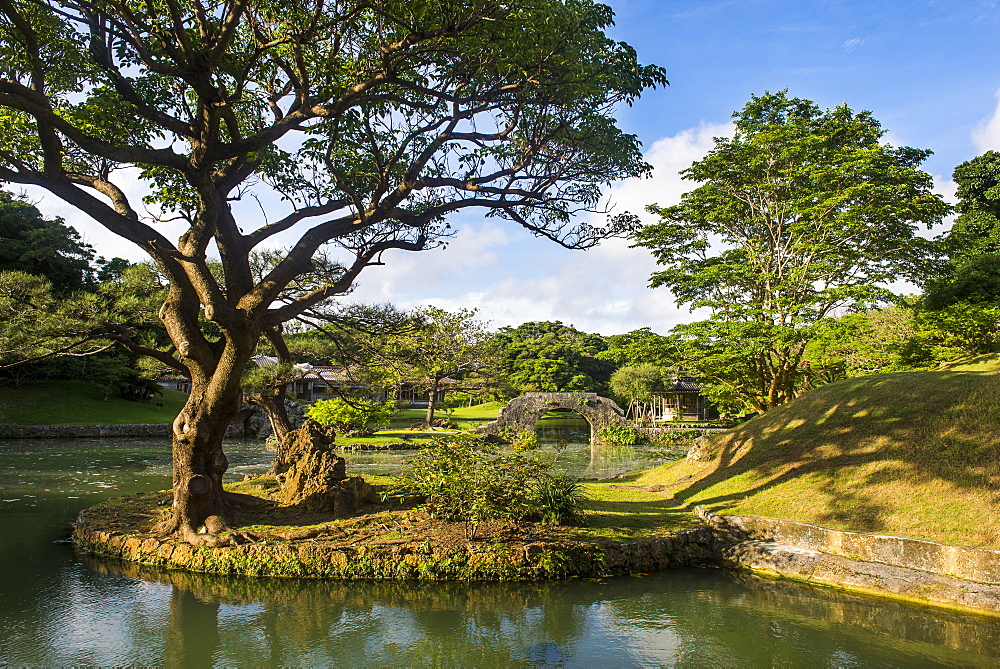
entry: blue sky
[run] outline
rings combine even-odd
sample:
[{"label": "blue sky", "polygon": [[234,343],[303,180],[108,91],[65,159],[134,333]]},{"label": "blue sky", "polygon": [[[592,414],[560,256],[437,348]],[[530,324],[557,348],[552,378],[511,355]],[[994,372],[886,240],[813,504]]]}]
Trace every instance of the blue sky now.
[{"label": "blue sky", "polygon": [[[652,179],[616,184],[608,194],[617,209],[640,213],[647,203],[672,204],[692,185],[681,182],[676,173],[709,150],[712,136],[726,133],[731,114],[755,94],[787,88],[791,95],[811,99],[828,108],[843,102],[856,111],[869,109],[888,131],[888,142],[934,150],[924,166],[947,197],[954,191],[949,178],[954,166],[989,149],[1000,149],[1000,46],[1000,9],[997,2],[982,0],[720,0],[609,0],[617,15],[611,36],[635,46],[641,61],[666,67],[671,86],[645,94],[633,107],[620,109],[619,124],[639,137],[655,171]],[[445,308],[472,307],[495,326],[516,325],[529,320],[560,320],[586,331],[613,334],[647,326],[660,333],[698,316],[676,306],[668,291],[647,289],[646,281],[654,266],[647,253],[616,239],[588,252],[568,252],[504,222],[469,216],[454,220],[460,232],[446,250],[391,255],[386,266],[369,269],[362,275],[351,301],[392,302],[403,307],[431,304]],[[48,199],[39,204],[46,213],[63,215],[103,253],[141,259],[127,246]]]}]

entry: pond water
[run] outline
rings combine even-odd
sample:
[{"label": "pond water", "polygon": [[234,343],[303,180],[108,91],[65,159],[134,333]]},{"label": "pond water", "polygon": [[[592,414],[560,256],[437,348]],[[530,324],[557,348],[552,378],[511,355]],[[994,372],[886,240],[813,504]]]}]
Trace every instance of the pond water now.
[{"label": "pond water", "polygon": [[[393,582],[336,582],[222,577],[152,569],[78,553],[65,539],[77,511],[110,496],[169,487],[169,447],[164,443],[143,440],[0,441],[0,565],[0,665],[309,666],[838,666],[997,666],[1000,662],[1000,621],[714,570],[682,570],[639,577],[516,584]],[[258,443],[228,444],[234,479],[266,470],[270,456]]]},{"label": "pond water", "polygon": [[[553,471],[587,479],[609,479],[627,473],[649,468],[683,456],[689,446],[685,444],[668,447],[599,445],[589,445],[590,428],[586,420],[574,418],[556,418],[539,421],[536,431],[539,436],[539,446],[533,453],[544,461],[550,463]],[[354,475],[377,474],[397,474],[402,471],[405,461],[413,452],[408,450],[390,450],[386,451],[358,451],[345,454],[348,462],[348,473]]]}]

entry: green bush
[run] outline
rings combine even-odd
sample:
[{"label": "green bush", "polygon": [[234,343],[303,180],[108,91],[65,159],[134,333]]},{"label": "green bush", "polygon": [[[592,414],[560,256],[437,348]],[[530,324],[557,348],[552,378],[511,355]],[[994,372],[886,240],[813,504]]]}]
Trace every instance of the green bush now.
[{"label": "green bush", "polygon": [[641,431],[633,427],[618,425],[608,425],[600,429],[598,434],[602,441],[610,444],[623,445],[635,445],[645,441],[645,436]]},{"label": "green bush", "polygon": [[536,458],[510,447],[466,436],[457,435],[435,440],[415,455],[405,468],[399,494],[422,496],[425,500],[425,508],[434,517],[466,522],[466,535],[473,539],[480,524],[489,521],[521,521],[534,518],[550,523],[579,521],[579,486],[567,478],[550,476],[545,465]]},{"label": "green bush", "polygon": [[339,434],[347,436],[365,436],[388,426],[393,415],[397,411],[394,403],[377,403],[361,399],[353,399],[349,402],[341,398],[319,400],[306,410],[305,415],[324,426],[331,427]]},{"label": "green bush", "polygon": [[535,503],[542,523],[549,525],[564,525],[583,524],[583,512],[582,508],[583,494],[581,483],[576,479],[565,476],[543,476],[535,482]]}]

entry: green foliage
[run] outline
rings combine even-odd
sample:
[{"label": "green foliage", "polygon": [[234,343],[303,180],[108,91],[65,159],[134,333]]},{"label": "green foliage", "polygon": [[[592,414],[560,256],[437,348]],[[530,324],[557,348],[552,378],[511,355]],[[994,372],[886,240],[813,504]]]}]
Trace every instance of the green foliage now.
[{"label": "green foliage", "polygon": [[591,392],[606,393],[607,384],[615,365],[611,361],[598,358],[598,354],[607,349],[607,344],[599,335],[585,333],[558,322],[529,322],[516,327],[502,327],[495,336],[501,359],[498,372],[506,381],[512,396],[528,392]]},{"label": "green foliage", "polygon": [[518,452],[529,451],[538,447],[539,441],[537,432],[533,429],[523,431],[511,436],[508,440],[512,449]]},{"label": "green foliage", "polygon": [[958,266],[969,260],[985,255],[1000,254],[1000,152],[989,151],[984,154],[957,166],[953,173],[953,179],[958,185],[956,194],[959,199],[957,207],[959,214],[943,241],[943,245],[953,265]]},{"label": "green foliage", "polygon": [[582,524],[584,517],[583,507],[584,493],[581,482],[574,478],[563,476],[545,476],[538,479],[534,484],[535,504],[539,510],[541,523],[548,525],[567,525]]},{"label": "green foliage", "polygon": [[492,337],[485,323],[475,318],[476,310],[462,309],[451,312],[430,305],[412,312],[414,327],[402,335],[393,338],[392,343],[396,350],[400,380],[423,390],[428,398],[428,410],[425,417],[425,426],[433,422],[439,390],[452,390],[481,396],[490,386],[495,365],[495,349]]},{"label": "green foliage", "polygon": [[650,364],[644,364],[636,366],[624,366],[615,371],[610,380],[610,386],[613,393],[619,398],[631,401],[648,402],[656,395],[665,391],[673,377],[672,371]]},{"label": "green foliage", "polygon": [[921,312],[918,317],[922,324],[939,333],[938,343],[945,342],[945,346],[956,347],[966,355],[995,351],[1000,343],[997,332],[1000,327],[1000,153],[990,151],[956,167],[953,177],[958,185],[959,215],[941,243],[951,262],[942,275],[927,283],[925,294],[917,305]]},{"label": "green foliage", "polygon": [[598,434],[601,440],[609,444],[626,446],[639,444],[646,440],[645,435],[638,429],[630,426],[616,425],[612,424],[601,428]]},{"label": "green foliage", "polygon": [[[96,259],[92,246],[83,242],[78,232],[58,218],[50,220],[44,218],[35,206],[4,191],[0,191],[0,271],[18,271],[46,278],[62,292],[75,291],[94,287],[99,278],[97,269],[109,263],[102,258]],[[117,267],[124,261],[115,258],[113,267]]]},{"label": "green foliage", "polygon": [[681,359],[676,343],[671,337],[654,333],[647,327],[627,333],[603,337],[609,348],[597,354],[598,358],[612,361],[621,366],[640,366],[648,364],[666,368],[674,367]]},{"label": "green foliage", "polygon": [[738,402],[762,412],[796,396],[813,381],[803,360],[816,323],[837,309],[870,307],[892,296],[884,285],[902,278],[922,280],[933,267],[934,245],[916,234],[917,224],[934,225],[950,208],[932,189],[932,177],[917,168],[930,152],[879,143],[885,132],[869,112],[855,113],[845,105],[824,111],[811,101],[789,97],[783,92],[755,96],[735,115],[735,136],[715,138],[715,148],[681,173],[684,178],[701,184],[673,207],[649,207],[661,220],[635,234],[636,244],[650,249],[662,269],[651,276],[651,286],[669,288],[680,303],[711,310],[714,318],[675,329],[683,360],[713,386],[714,399]]},{"label": "green foliage", "polygon": [[408,462],[400,488],[401,494],[421,496],[426,499],[425,507],[432,516],[466,523],[468,536],[474,537],[479,524],[490,521],[519,521],[534,517],[550,523],[578,521],[579,489],[566,480],[551,477],[542,463],[524,451],[464,436],[436,440],[420,451]]},{"label": "green foliage", "polygon": [[332,427],[336,432],[351,436],[371,434],[377,430],[388,426],[396,410],[395,404],[391,402],[382,404],[362,399],[353,399],[349,401],[342,398],[315,401],[305,412],[306,416],[325,426]]}]

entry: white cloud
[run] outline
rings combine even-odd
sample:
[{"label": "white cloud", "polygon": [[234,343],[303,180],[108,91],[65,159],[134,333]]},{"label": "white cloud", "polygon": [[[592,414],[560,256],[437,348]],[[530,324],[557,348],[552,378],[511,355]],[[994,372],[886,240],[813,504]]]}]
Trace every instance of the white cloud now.
[{"label": "white cloud", "polygon": [[842,46],[846,52],[850,52],[859,46],[863,45],[866,41],[866,38],[856,37],[844,41]]},{"label": "white cloud", "polygon": [[997,92],[997,103],[990,117],[985,119],[976,126],[972,132],[971,137],[973,144],[977,149],[981,153],[991,150],[1000,150],[1000,89]]}]

